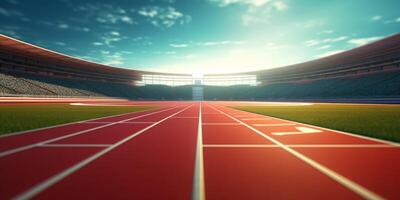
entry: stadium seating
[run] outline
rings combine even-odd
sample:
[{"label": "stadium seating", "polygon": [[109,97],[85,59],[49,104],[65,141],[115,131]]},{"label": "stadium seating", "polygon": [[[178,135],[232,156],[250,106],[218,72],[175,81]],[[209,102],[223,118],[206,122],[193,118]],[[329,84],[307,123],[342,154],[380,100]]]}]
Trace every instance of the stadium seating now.
[{"label": "stadium seating", "polygon": [[[229,86],[204,86],[204,100],[250,100],[315,99],[362,98],[384,98],[389,97],[400,98],[400,33],[382,40],[332,56],[290,66],[258,71],[252,74],[257,75],[258,86],[241,85]],[[141,83],[143,75],[153,75],[158,76],[166,74],[138,71],[112,67],[65,56],[5,37],[0,36],[0,92],[1,96],[10,95],[63,96],[102,96],[119,97],[132,99],[169,100],[185,100],[192,99],[192,85],[172,87],[165,85],[153,85],[137,86],[136,83]]]},{"label": "stadium seating", "polygon": [[[371,98],[400,97],[400,71],[384,72],[366,75],[315,80],[304,82],[278,83],[256,86],[246,86],[242,85],[232,86],[204,86],[204,98],[208,100],[263,100],[288,99],[355,98]],[[0,73],[0,93],[4,95],[7,94],[59,96],[108,96],[135,99],[174,100],[186,100],[191,99],[191,86],[180,86],[174,87],[163,85],[156,85],[136,86],[125,84],[101,82],[86,80],[79,80],[56,77],[51,77],[28,75],[13,75]]]}]

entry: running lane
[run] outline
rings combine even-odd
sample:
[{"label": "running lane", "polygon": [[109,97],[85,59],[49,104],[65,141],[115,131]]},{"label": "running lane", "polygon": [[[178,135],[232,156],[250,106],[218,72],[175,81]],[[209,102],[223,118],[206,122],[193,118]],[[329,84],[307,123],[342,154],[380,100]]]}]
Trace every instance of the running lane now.
[{"label": "running lane", "polygon": [[[32,144],[30,148],[19,151],[0,157],[0,178],[2,182],[8,184],[1,184],[0,191],[0,199],[8,199],[19,194],[64,171],[108,148],[112,146],[117,136],[121,141],[146,128],[154,124],[145,124],[147,127],[143,127],[144,124],[131,124],[122,131],[119,123],[111,126],[101,128],[80,134],[75,134],[71,139],[75,137],[82,136],[82,140],[86,142],[90,135],[96,135],[92,139],[102,138],[105,144],[97,144],[93,142],[83,143],[75,143],[64,141],[69,138],[56,140],[60,143],[46,143]],[[165,115],[165,113],[172,115],[187,107],[189,104],[182,104],[180,106],[139,115],[134,118],[138,119],[145,116],[151,115]],[[127,119],[122,119],[123,122],[132,118],[129,114]],[[114,126],[115,130],[107,128]],[[107,136],[111,140],[104,140]],[[29,139],[29,132],[26,137]],[[158,119],[160,121],[166,117]],[[26,134],[20,134],[21,137]]]},{"label": "running lane", "polygon": [[[23,148],[27,146],[58,139],[80,134],[100,129],[106,127],[111,126],[118,123],[130,120],[142,118],[153,115],[157,115],[163,112],[169,110],[174,107],[169,107],[165,108],[138,112],[129,113],[120,115],[112,116],[72,123],[46,128],[23,132],[21,134],[17,134],[5,135],[0,137],[0,157],[7,153],[7,151],[12,151],[18,148]],[[109,123],[94,123],[96,122],[111,122]]]},{"label": "running lane", "polygon": [[[294,122],[232,109],[213,102],[210,107],[234,121],[241,124],[254,133],[273,143],[273,145],[256,145],[251,143],[239,146],[235,144],[221,145],[211,145],[205,148],[205,165],[206,179],[208,184],[217,177],[226,182],[229,190],[227,194],[229,198],[244,197],[248,195],[259,195],[253,197],[257,199],[268,198],[306,198],[310,199],[331,198],[340,199],[338,198],[396,199],[400,198],[397,186],[400,182],[400,162],[395,158],[400,156],[399,144],[350,134]],[[223,171],[228,175],[218,175],[218,171]],[[251,182],[253,187],[247,187],[246,181]],[[224,166],[218,165],[217,162],[223,162]],[[206,194],[212,198],[216,197],[211,194]],[[233,181],[226,180],[227,177]],[[215,194],[220,194],[216,190]]]},{"label": "running lane", "polygon": [[[15,197],[25,199],[204,199],[274,199],[400,199],[400,195],[397,188],[400,182],[400,162],[395,159],[400,156],[398,144],[362,137],[314,126],[236,110],[226,107],[224,103],[208,102],[179,102],[159,110],[144,112],[138,115],[120,116],[78,123],[93,128],[105,126],[97,129],[87,128],[62,134],[55,130],[50,133],[58,136],[43,139],[33,140],[28,145],[36,144],[29,148],[0,157],[0,199],[9,199]],[[29,138],[37,134],[26,133],[17,136]]]},{"label": "running lane", "polygon": [[104,154],[101,153],[94,155],[95,159],[69,174],[56,182],[49,185],[42,183],[27,191],[29,193],[42,186],[45,185],[46,189],[42,190],[33,196],[38,199],[190,199],[192,190],[196,143],[198,124],[199,103],[191,103],[191,105],[186,104],[183,108],[178,109],[161,119],[150,119],[157,121],[147,128],[133,134],[127,138],[109,147]]}]

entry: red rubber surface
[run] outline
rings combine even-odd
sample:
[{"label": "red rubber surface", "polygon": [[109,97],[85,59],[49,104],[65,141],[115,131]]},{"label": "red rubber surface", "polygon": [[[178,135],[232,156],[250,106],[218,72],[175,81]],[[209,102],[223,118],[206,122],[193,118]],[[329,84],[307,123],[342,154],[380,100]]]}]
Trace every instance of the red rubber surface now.
[{"label": "red rubber surface", "polygon": [[[160,105],[161,109],[106,118],[30,132],[0,138],[0,199],[9,199],[22,194],[29,194],[40,186],[46,185],[30,197],[38,199],[191,199],[193,195],[199,195],[191,189],[204,185],[206,199],[358,199],[363,198],[351,188],[333,179],[316,167],[311,165],[291,152],[287,148],[331,170],[372,193],[384,198],[399,199],[400,195],[397,188],[400,183],[400,150],[399,145],[382,141],[362,138],[334,131],[288,121],[266,117],[225,107],[226,102],[201,102],[202,115],[199,119],[200,102],[151,102],[152,105]],[[284,135],[274,135],[273,132],[291,132],[298,131],[297,127],[311,128],[321,132]],[[203,121],[201,143],[205,146],[197,146],[199,120]],[[202,174],[194,169],[202,164],[204,170],[203,179],[196,180],[192,178]],[[257,126],[257,124],[284,124],[295,123],[293,126]],[[106,125],[112,123],[112,125],[90,131],[85,130]],[[122,102],[126,104],[145,104],[149,102]],[[198,152],[203,152],[202,162],[198,162]],[[49,139],[56,139],[55,143],[46,143]],[[47,185],[49,179],[58,180]],[[68,174],[57,179],[62,172]],[[34,146],[40,142],[46,146]],[[116,123],[123,121],[135,123]],[[250,118],[257,118],[257,120],[246,120]],[[9,151],[7,155],[1,154]]]}]

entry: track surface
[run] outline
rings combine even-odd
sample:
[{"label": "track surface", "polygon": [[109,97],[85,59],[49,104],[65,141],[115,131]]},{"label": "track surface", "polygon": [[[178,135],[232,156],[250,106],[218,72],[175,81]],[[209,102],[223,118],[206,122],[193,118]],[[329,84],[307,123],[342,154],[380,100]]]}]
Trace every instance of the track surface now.
[{"label": "track surface", "polygon": [[18,134],[0,137],[0,199],[188,199],[377,199],[400,199],[398,187],[400,183],[400,144],[387,142],[274,118],[231,109],[223,102],[168,102],[161,109],[120,115]]}]

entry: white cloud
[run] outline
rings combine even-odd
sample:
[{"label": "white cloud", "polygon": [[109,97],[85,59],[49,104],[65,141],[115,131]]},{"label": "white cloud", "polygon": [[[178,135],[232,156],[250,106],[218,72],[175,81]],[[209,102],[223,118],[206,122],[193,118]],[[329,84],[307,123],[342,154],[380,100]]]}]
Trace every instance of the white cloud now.
[{"label": "white cloud", "polygon": [[378,15],[374,15],[376,16],[373,16],[369,19],[372,21],[378,21],[382,19],[382,16]]},{"label": "white cloud", "polygon": [[128,37],[126,36],[121,35],[119,32],[115,31],[113,31],[106,33],[102,34],[99,38],[100,41],[99,41],[92,43],[94,46],[98,46],[107,45],[109,47],[114,47],[113,44],[114,43],[123,40],[128,39]]},{"label": "white cloud", "polygon": [[76,29],[79,30],[86,32],[89,32],[91,30],[89,28],[85,27],[81,28]]},{"label": "white cloud", "polygon": [[120,36],[120,33],[115,31],[111,31],[113,32],[110,32],[110,34],[116,36]]},{"label": "white cloud", "polygon": [[129,16],[125,16],[117,15],[110,13],[109,13],[102,16],[97,17],[96,20],[101,23],[118,24],[116,23],[123,22],[129,24],[134,24],[134,21]]},{"label": "white cloud", "polygon": [[400,22],[400,17],[390,20],[387,20],[384,22],[385,24],[398,23]]},{"label": "white cloud", "polygon": [[67,45],[63,42],[55,42],[55,44],[60,46],[64,46]]},{"label": "white cloud", "polygon": [[365,45],[367,44],[383,38],[382,36],[378,36],[374,37],[370,37],[362,38],[357,38],[349,40],[348,39],[348,43],[352,44],[356,46],[360,46]]},{"label": "white cloud", "polygon": [[331,47],[331,45],[325,45],[320,47],[317,49],[324,50],[322,49],[327,49]]},{"label": "white cloud", "polygon": [[77,12],[81,12],[83,16],[76,20],[80,21],[78,22],[88,23],[92,23],[92,21],[96,21],[100,23],[107,24],[116,24],[120,23],[129,24],[136,24],[136,22],[131,18],[133,17],[129,16],[126,10],[118,6],[113,5],[109,4],[91,3],[87,3],[80,6],[76,6],[72,7],[73,10]]},{"label": "white cloud", "polygon": [[333,43],[345,40],[349,37],[345,36],[337,36],[339,37],[332,38],[320,39],[322,40],[314,39],[308,40],[304,42],[305,45],[309,47],[315,46],[320,44]]},{"label": "white cloud", "polygon": [[105,45],[103,43],[99,42],[93,42],[95,43],[91,43],[95,46],[100,46]]},{"label": "white cloud", "polygon": [[185,48],[189,46],[188,44],[170,44],[171,47],[178,48]]},{"label": "white cloud", "polygon": [[16,0],[7,0],[8,3],[16,5],[17,4],[18,4],[20,3]]},{"label": "white cloud", "polygon": [[134,23],[132,19],[133,18],[131,18],[128,16],[122,16],[121,19],[121,21],[129,24],[133,24]]},{"label": "white cloud", "polygon": [[39,23],[47,26],[54,27],[60,29],[65,29],[84,32],[89,32],[90,30],[90,28],[78,26],[72,25],[67,23],[63,21],[54,21],[56,22],[48,21],[39,21]]},{"label": "white cloud", "polygon": [[316,56],[316,58],[320,58],[329,56],[337,54],[346,51],[344,50],[332,50],[334,51],[329,51],[322,54]]},{"label": "white cloud", "polygon": [[271,17],[274,11],[282,11],[287,10],[289,6],[285,2],[284,0],[209,0],[210,2],[218,4],[220,7],[224,7],[236,4],[241,5],[247,7],[247,9],[241,16],[241,20],[243,25],[247,26],[253,24],[265,23],[264,24],[271,22]]},{"label": "white cloud", "polygon": [[116,52],[112,52],[105,50],[100,50],[99,52],[102,56],[101,60],[100,62],[106,65],[116,66],[120,66],[124,64],[124,60],[122,56],[122,53]]},{"label": "white cloud", "polygon": [[311,47],[311,46],[315,46],[321,43],[320,41],[313,39],[311,40],[309,40],[304,42],[306,46]]},{"label": "white cloud", "polygon": [[69,27],[69,25],[64,23],[63,24],[59,24],[58,27],[58,28],[63,29],[68,29]]},{"label": "white cloud", "polygon": [[227,40],[223,41],[217,41],[201,42],[196,43],[201,46],[209,46],[226,45],[241,45],[245,43],[244,41],[232,41]]},{"label": "white cloud", "polygon": [[23,13],[20,12],[20,11],[9,9],[7,9],[0,7],[0,15],[2,15],[8,17],[22,17],[24,16]]},{"label": "white cloud", "polygon": [[288,8],[287,4],[286,4],[282,1],[277,1],[273,3],[273,5],[276,9],[280,11],[285,10]]},{"label": "white cloud", "polygon": [[246,43],[245,41],[238,41],[224,40],[222,41],[215,41],[197,42],[182,43],[178,44],[170,44],[171,47],[178,48],[183,48],[196,45],[197,46],[212,46],[229,45],[242,45]]},{"label": "white cloud", "polygon": [[332,38],[327,38],[321,41],[324,43],[335,42],[336,42],[340,41],[345,40],[349,37],[345,36],[338,36],[340,37]]},{"label": "white cloud", "polygon": [[0,14],[5,16],[9,16],[10,15],[8,11],[3,8],[0,8]]},{"label": "white cloud", "polygon": [[146,18],[146,20],[156,27],[165,28],[169,28],[175,25],[176,24],[182,24],[180,25],[186,24],[191,22],[191,16],[187,15],[184,14],[176,9],[176,8],[168,6],[169,7],[153,6],[148,6],[146,7],[142,7],[137,13],[142,16]]},{"label": "white cloud", "polygon": [[233,4],[242,4],[252,6],[258,7],[263,6],[268,3],[272,1],[270,0],[211,0],[209,1],[214,2],[218,4],[223,7],[226,6]]},{"label": "white cloud", "polygon": [[157,16],[158,12],[157,9],[142,8],[142,9],[138,11],[138,14],[144,16],[152,18],[156,16]]}]

